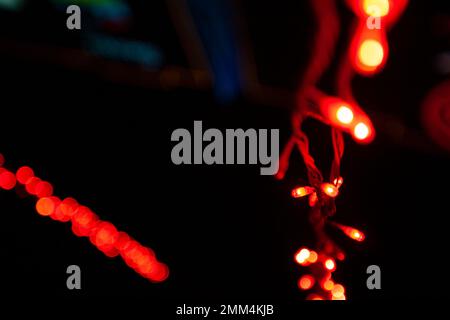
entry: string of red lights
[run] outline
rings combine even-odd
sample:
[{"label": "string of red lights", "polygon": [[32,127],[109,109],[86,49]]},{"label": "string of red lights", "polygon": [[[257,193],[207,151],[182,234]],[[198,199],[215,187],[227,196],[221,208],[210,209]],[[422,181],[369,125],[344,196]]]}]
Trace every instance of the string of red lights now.
[{"label": "string of red lights", "polygon": [[37,200],[35,208],[38,214],[45,217],[49,217],[55,221],[66,222],[70,222],[72,231],[76,236],[89,238],[90,242],[108,257],[116,257],[120,255],[127,265],[143,277],[153,282],[161,282],[167,279],[169,275],[169,271],[168,267],[157,259],[152,249],[142,245],[131,237],[126,233],[118,230],[112,223],[102,220],[89,208],[80,204],[74,198],[66,198],[62,200],[53,195],[53,186],[48,182],[36,177],[33,170],[27,166],[20,167],[15,174],[3,167],[4,162],[4,158],[0,153],[0,188],[6,190],[11,190],[15,188],[23,188],[29,196],[34,196]]},{"label": "string of red lights", "polygon": [[[407,6],[408,0],[346,0],[347,4],[357,17],[355,30],[347,54],[342,61],[337,73],[337,97],[329,96],[317,88],[318,81],[329,65],[336,44],[339,31],[339,22],[334,0],[314,1],[310,1],[317,23],[318,30],[312,52],[312,60],[305,73],[299,89],[297,106],[292,117],[293,133],[280,157],[280,170],[275,178],[282,179],[288,170],[291,153],[297,146],[306,166],[309,185],[295,188],[292,192],[292,198],[308,197],[310,209],[309,219],[317,239],[315,251],[302,246],[295,254],[295,261],[308,271],[297,280],[299,289],[309,292],[307,300],[346,300],[346,288],[334,280],[332,276],[337,267],[336,260],[345,260],[345,252],[325,233],[325,226],[328,224],[343,232],[348,237],[358,242],[364,241],[365,237],[363,231],[328,220],[336,213],[335,200],[343,183],[343,179],[340,175],[340,166],[344,148],[343,133],[350,134],[357,143],[368,144],[375,138],[375,129],[369,117],[361,108],[353,97],[351,86],[351,81],[355,72],[364,76],[370,76],[380,72],[384,67],[388,57],[387,31],[398,19]],[[331,127],[334,157],[331,169],[329,182],[325,181],[320,170],[316,167],[314,159],[309,151],[309,141],[307,135],[301,129],[306,118],[313,118]]]}]

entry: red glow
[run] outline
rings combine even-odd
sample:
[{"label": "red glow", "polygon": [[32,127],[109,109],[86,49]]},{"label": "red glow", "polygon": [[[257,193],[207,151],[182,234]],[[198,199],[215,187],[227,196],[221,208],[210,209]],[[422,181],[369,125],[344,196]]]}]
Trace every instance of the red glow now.
[{"label": "red glow", "polygon": [[6,190],[10,190],[14,188],[16,184],[16,179],[15,175],[12,172],[5,170],[4,169],[2,173],[0,173],[0,187]]},{"label": "red glow", "polygon": [[36,191],[36,187],[39,182],[41,181],[40,179],[36,177],[32,177],[32,178],[28,180],[25,186],[26,191],[30,194],[34,195]]},{"label": "red glow", "polygon": [[22,184],[27,184],[30,179],[34,177],[34,173],[32,169],[30,167],[24,166],[17,170],[16,175],[17,181]]},{"label": "red glow", "polygon": [[343,231],[344,233],[345,234],[352,239],[357,241],[360,242],[364,241],[365,237],[364,233],[354,228],[336,223],[333,223],[336,227]]},{"label": "red glow", "polygon": [[323,183],[321,187],[323,192],[327,195],[332,198],[334,198],[339,194],[339,190],[338,189],[335,185],[328,183]]},{"label": "red glow", "polygon": [[307,260],[310,256],[310,250],[306,249],[307,248],[302,248],[296,253],[295,258],[296,262],[300,264],[301,265],[303,265],[307,263]]},{"label": "red glow", "polygon": [[55,213],[58,218],[59,221],[65,222],[70,220],[76,212],[77,208],[78,208],[78,204],[76,200],[72,198],[65,198],[60,204],[57,208]]},{"label": "red glow", "polygon": [[155,272],[151,272],[146,274],[146,277],[153,282],[160,282],[164,281],[168,278],[169,274],[169,269],[166,264],[160,263],[159,262],[157,269],[156,268]]},{"label": "red glow", "polygon": [[310,251],[310,254],[308,258],[307,257],[307,261],[310,263],[314,263],[317,262],[318,258],[318,254],[314,251]]},{"label": "red glow", "polygon": [[364,140],[368,138],[370,134],[370,130],[367,125],[361,122],[356,125],[354,129],[354,137],[359,140]]},{"label": "red glow", "polygon": [[49,197],[43,197],[38,200],[36,204],[36,210],[38,213],[39,214],[43,216],[49,216],[54,213],[55,207],[55,203],[53,199]]},{"label": "red glow", "polygon": [[4,156],[0,153],[0,167],[4,165],[5,161],[5,160]]},{"label": "red glow", "polygon": [[51,184],[45,181],[41,181],[37,183],[35,187],[35,195],[40,198],[44,197],[48,197],[52,195],[53,193],[53,188]]},{"label": "red glow", "polygon": [[313,207],[317,204],[318,198],[317,193],[315,192],[311,194],[309,198],[309,204],[312,208]]},{"label": "red glow", "polygon": [[367,16],[378,17],[383,17],[389,14],[390,8],[389,0],[364,0],[363,3],[363,9],[365,13]]},{"label": "red glow", "polygon": [[343,286],[339,284],[335,284],[331,292],[332,292],[333,299],[337,298],[337,299],[345,297],[344,296],[345,290]]},{"label": "red glow", "polygon": [[[374,139],[375,131],[370,119],[358,105],[349,103],[339,98],[331,97],[315,92],[316,97],[319,101],[320,112],[322,116],[328,120],[330,125],[331,125],[352,135],[355,140],[360,143],[369,143]],[[363,128],[361,124],[365,126]]]},{"label": "red glow", "polygon": [[338,188],[340,188],[342,186],[343,182],[343,178],[341,177],[334,179],[333,184]]},{"label": "red glow", "polygon": [[334,287],[334,283],[333,280],[329,279],[325,281],[324,281],[322,285],[323,289],[327,291],[331,291]]},{"label": "red glow", "polygon": [[338,121],[345,125],[347,125],[351,123],[353,121],[354,117],[353,111],[348,107],[346,106],[340,106],[336,112],[336,117]]},{"label": "red glow", "polygon": [[89,236],[90,233],[93,227],[94,228],[98,221],[98,217],[88,208],[84,206],[80,206],[72,218],[72,229],[74,233],[78,236]]},{"label": "red glow", "polygon": [[365,239],[365,235],[361,232],[355,229],[353,229],[350,234],[349,237],[350,237],[355,240],[360,242],[364,240]]},{"label": "red glow", "polygon": [[295,198],[298,198],[306,196],[314,192],[314,188],[308,187],[297,187],[299,188],[295,188],[292,192],[292,196]]},{"label": "red glow", "polygon": [[[33,170],[29,167],[24,166],[18,169],[15,174],[1,167],[0,168],[0,187],[8,190],[14,188],[17,181],[25,186],[25,190],[30,194],[38,197],[35,207],[39,215],[46,216],[59,221],[72,221],[72,229],[75,234],[79,236],[89,236],[92,243],[108,257],[113,257],[121,254],[127,264],[144,277],[153,282],[160,282],[166,280],[169,275],[169,270],[167,266],[157,260],[154,253],[150,248],[146,248],[130,238],[126,233],[118,231],[113,224],[105,221],[101,221],[88,207],[80,206],[76,200],[72,198],[67,198],[62,201],[57,197],[53,196],[53,188],[51,184],[40,179],[34,176]],[[0,153],[0,167],[3,164],[3,157]]]},{"label": "red glow", "polygon": [[366,21],[370,17],[381,18],[381,24],[383,29],[389,28],[392,24],[396,22],[406,7],[409,1],[407,0],[347,0],[347,3],[354,12],[359,16],[361,21]]},{"label": "red glow", "polygon": [[336,265],[334,259],[330,258],[328,258],[324,263],[325,268],[330,271],[334,271],[336,269]]},{"label": "red glow", "polygon": [[378,29],[368,29],[364,20],[356,30],[354,39],[351,44],[349,53],[350,55],[350,60],[355,70],[360,74],[368,76],[379,73],[384,66],[388,58],[389,50],[385,32]]},{"label": "red glow", "polygon": [[305,299],[310,300],[324,300],[323,297],[320,296],[316,294],[311,294]]},{"label": "red glow", "polygon": [[314,277],[310,275],[305,275],[301,277],[298,282],[298,287],[302,290],[307,290],[311,289],[314,285],[315,281]]},{"label": "red glow", "polygon": [[111,252],[114,247],[117,240],[119,236],[117,229],[111,223],[103,221],[97,224],[95,228],[90,235],[90,241],[102,251],[105,252]]}]

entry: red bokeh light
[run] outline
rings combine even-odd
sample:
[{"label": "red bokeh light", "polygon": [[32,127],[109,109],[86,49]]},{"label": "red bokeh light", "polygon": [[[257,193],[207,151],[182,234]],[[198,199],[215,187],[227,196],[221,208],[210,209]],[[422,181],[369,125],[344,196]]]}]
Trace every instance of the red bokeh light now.
[{"label": "red bokeh light", "polygon": [[0,173],[0,187],[6,190],[10,190],[14,188],[16,184],[16,179],[15,175],[11,172],[6,170],[2,170],[4,171]]},{"label": "red bokeh light", "polygon": [[17,170],[16,175],[17,181],[22,184],[27,184],[30,179],[34,177],[34,173],[32,169],[31,168],[27,166],[23,166]]}]

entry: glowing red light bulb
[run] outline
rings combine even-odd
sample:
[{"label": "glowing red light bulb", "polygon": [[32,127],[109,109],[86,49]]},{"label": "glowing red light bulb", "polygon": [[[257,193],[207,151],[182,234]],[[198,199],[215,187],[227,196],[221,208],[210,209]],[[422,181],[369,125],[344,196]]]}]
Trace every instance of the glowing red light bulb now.
[{"label": "glowing red light bulb", "polygon": [[341,187],[343,183],[343,178],[341,177],[337,177],[339,178],[334,179],[333,184],[338,188],[340,188]]},{"label": "glowing red light bulb", "polygon": [[10,190],[14,188],[16,184],[16,179],[15,175],[11,172],[6,170],[1,170],[4,172],[0,173],[0,187],[6,190]]},{"label": "glowing red light bulb", "polygon": [[356,139],[361,141],[365,140],[369,137],[370,133],[370,129],[369,128],[365,123],[361,122],[355,126],[353,134]]},{"label": "glowing red light bulb", "polygon": [[323,192],[327,195],[332,198],[335,198],[339,193],[339,192],[338,188],[334,185],[330,183],[323,183],[321,187]]},{"label": "glowing red light bulb", "polygon": [[43,197],[38,200],[36,204],[36,210],[38,213],[39,214],[43,216],[49,216],[53,214],[55,210],[55,200],[50,197]]},{"label": "glowing red light bulb", "polygon": [[317,203],[318,201],[318,197],[316,192],[313,192],[309,197],[309,203],[310,207],[314,207]]},{"label": "glowing red light bulb", "polygon": [[308,262],[312,264],[313,263],[317,262],[318,258],[318,254],[314,251],[310,251],[309,257],[307,259]]},{"label": "glowing red light bulb", "polygon": [[324,298],[319,295],[315,294],[311,294],[305,299],[310,300],[324,300]]},{"label": "glowing red light bulb", "polygon": [[384,59],[384,54],[385,56],[383,45],[378,41],[374,39],[368,39],[363,41],[360,46],[358,52],[358,58],[361,65],[368,69],[375,69],[381,65]]},{"label": "glowing red light bulb", "polygon": [[354,114],[352,110],[347,106],[341,106],[337,109],[336,113],[336,117],[339,122],[346,125],[351,124],[354,118]]},{"label": "glowing red light bulb", "polygon": [[390,10],[390,7],[389,0],[364,0],[363,3],[363,9],[367,16],[376,17],[383,17],[389,14]]},{"label": "glowing red light bulb", "polygon": [[334,259],[330,258],[329,258],[325,260],[324,265],[326,269],[330,271],[334,271],[336,269],[336,265]]},{"label": "glowing red light bulb", "polygon": [[322,284],[322,288],[327,291],[331,291],[334,287],[334,282],[332,281],[334,280],[329,279],[325,280]]},{"label": "glowing red light bulb", "polygon": [[39,182],[41,181],[40,179],[36,177],[33,177],[29,179],[26,184],[25,187],[26,190],[29,194],[34,195],[36,191],[36,187]]},{"label": "glowing red light bulb", "polygon": [[27,184],[30,179],[34,177],[34,173],[32,169],[31,168],[27,166],[23,166],[17,170],[16,175],[17,181],[22,184]]},{"label": "glowing red light bulb", "polygon": [[315,281],[314,277],[310,275],[303,275],[298,281],[298,287],[302,290],[307,290],[311,289],[314,285]]},{"label": "glowing red light bulb", "polygon": [[314,188],[310,187],[297,187],[299,188],[295,188],[292,192],[292,197],[297,198],[303,197],[308,195],[314,192]]},{"label": "glowing red light bulb", "polygon": [[335,284],[331,292],[333,297],[333,300],[342,299],[342,298],[345,299],[344,295],[345,291],[345,288],[340,284]]},{"label": "glowing red light bulb", "polygon": [[36,196],[40,198],[45,197],[50,197],[53,193],[53,188],[51,184],[45,181],[41,181],[36,184],[34,193],[35,193]]},{"label": "glowing red light bulb", "polygon": [[310,256],[310,250],[306,249],[307,248],[302,248],[296,253],[295,258],[296,262],[300,264],[300,265],[304,265],[307,264],[307,261]]}]

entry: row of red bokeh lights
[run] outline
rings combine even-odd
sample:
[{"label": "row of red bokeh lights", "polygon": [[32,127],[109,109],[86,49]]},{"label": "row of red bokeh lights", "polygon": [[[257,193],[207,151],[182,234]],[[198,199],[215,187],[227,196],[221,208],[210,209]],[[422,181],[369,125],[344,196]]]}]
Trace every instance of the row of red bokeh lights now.
[{"label": "row of red bokeh lights", "polygon": [[11,190],[18,186],[22,186],[28,194],[37,198],[36,207],[36,211],[42,216],[47,216],[54,220],[62,222],[70,222],[73,233],[80,237],[88,237],[91,243],[107,256],[112,257],[121,256],[127,265],[133,269],[142,276],[153,282],[161,282],[167,279],[169,272],[168,266],[158,261],[154,253],[151,249],[144,246],[132,238],[127,233],[118,230],[112,223],[101,220],[92,210],[85,206],[81,205],[73,198],[66,198],[62,200],[53,195],[53,187],[50,183],[35,176],[34,172],[30,167],[24,166],[20,168],[14,173],[2,167],[4,159],[0,154],[0,188],[6,190]]}]

